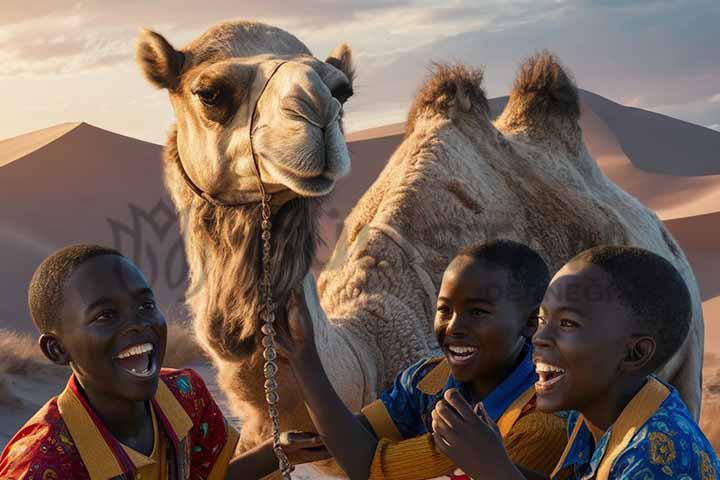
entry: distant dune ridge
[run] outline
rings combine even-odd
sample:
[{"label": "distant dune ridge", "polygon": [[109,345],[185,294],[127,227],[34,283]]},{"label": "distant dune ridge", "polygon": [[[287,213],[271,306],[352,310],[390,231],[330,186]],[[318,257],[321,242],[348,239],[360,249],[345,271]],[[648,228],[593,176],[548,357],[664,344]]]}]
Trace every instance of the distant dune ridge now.
[{"label": "distant dune ridge", "polygon": [[[186,266],[176,218],[162,185],[161,146],[116,134],[85,123],[66,123],[0,141],[0,248],[4,279],[0,284],[0,330],[0,364],[0,448],[31,413],[62,387],[68,371],[48,364],[36,346],[26,304],[26,289],[34,269],[47,254],[70,243],[89,242],[115,246],[135,261],[147,275],[171,324],[169,365],[180,366],[204,360],[194,343],[183,304]],[[720,183],[720,132],[635,108],[626,107],[589,92],[581,91],[582,109],[581,123],[589,150],[607,176],[657,213],[684,249],[700,284],[705,319],[707,356],[703,424],[717,450],[720,446],[720,431],[707,420],[720,413],[720,329]],[[328,259],[346,215],[378,175],[403,137],[404,124],[398,123],[346,135],[353,160],[352,173],[339,184],[327,203],[321,224],[325,243],[318,251],[321,262]],[[491,113],[498,115],[507,101],[507,97],[490,100]],[[43,381],[38,381],[37,371],[42,371]]]}]

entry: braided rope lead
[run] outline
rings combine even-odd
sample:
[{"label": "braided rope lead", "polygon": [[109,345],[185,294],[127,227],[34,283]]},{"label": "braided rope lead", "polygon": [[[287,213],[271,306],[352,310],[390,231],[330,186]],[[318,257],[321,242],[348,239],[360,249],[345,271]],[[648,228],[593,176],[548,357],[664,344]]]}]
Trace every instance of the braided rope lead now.
[{"label": "braided rope lead", "polygon": [[275,336],[276,332],[274,328],[275,314],[275,307],[272,296],[271,259],[271,211],[269,203],[269,195],[263,195],[261,204],[262,222],[261,226],[263,243],[262,252],[262,282],[261,289],[263,306],[261,316],[263,322],[262,331],[264,335],[262,342],[264,348],[263,355],[265,360],[264,369],[265,382],[264,386],[272,428],[273,449],[278,460],[280,472],[284,480],[291,480],[291,472],[295,469],[291,466],[287,456],[282,449],[280,442],[279,399],[278,385],[275,379],[278,369],[276,361],[277,354],[275,346]]}]

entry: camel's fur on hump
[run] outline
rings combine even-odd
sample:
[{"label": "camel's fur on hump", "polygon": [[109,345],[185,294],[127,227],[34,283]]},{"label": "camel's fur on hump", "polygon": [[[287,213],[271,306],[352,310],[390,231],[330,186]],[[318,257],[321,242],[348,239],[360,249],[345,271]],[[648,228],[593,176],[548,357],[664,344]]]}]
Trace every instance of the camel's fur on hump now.
[{"label": "camel's fur on hump", "polygon": [[[494,124],[490,120],[480,71],[461,66],[438,66],[418,94],[410,111],[406,136],[380,175],[347,218],[333,255],[316,283],[309,272],[317,234],[318,200],[298,199],[284,205],[273,217],[275,296],[281,307],[290,288],[302,283],[315,328],[315,338],[324,365],[337,392],[353,410],[376,398],[402,368],[424,357],[439,353],[432,326],[437,291],[444,268],[461,247],[484,240],[505,238],[523,242],[538,250],[554,271],[581,250],[600,244],[633,244],[668,257],[684,276],[692,293],[694,313],[691,335],[662,373],[677,384],[693,412],[698,412],[703,343],[703,328],[698,289],[685,256],[656,216],[604,176],[588,153],[578,122],[580,105],[575,84],[551,54],[540,53],[523,65],[504,113]],[[244,422],[241,449],[257,443],[269,434],[263,385],[262,354],[257,345],[258,335],[256,283],[259,277],[259,218],[257,204],[230,210],[211,206],[193,194],[181,178],[177,161],[180,139],[171,134],[166,151],[166,180],[182,219],[193,283],[188,297],[198,335],[213,355],[222,385]],[[279,375],[282,429],[313,428],[293,376],[282,362]],[[205,178],[222,195],[236,186],[219,172],[220,178]],[[168,80],[146,61],[156,84]],[[343,62],[340,69],[350,78],[352,68]],[[175,50],[170,47],[162,57],[173,60]],[[350,56],[332,55],[327,64]],[[315,83],[319,96],[328,93]],[[202,36],[197,42],[213,44]],[[178,108],[193,100],[187,97]],[[189,159],[200,164],[203,158]]]}]

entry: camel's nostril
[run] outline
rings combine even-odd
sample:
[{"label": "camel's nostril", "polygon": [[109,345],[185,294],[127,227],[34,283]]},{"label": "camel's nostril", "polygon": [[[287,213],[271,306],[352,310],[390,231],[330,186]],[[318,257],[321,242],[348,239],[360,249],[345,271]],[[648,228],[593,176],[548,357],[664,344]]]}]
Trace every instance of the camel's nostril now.
[{"label": "camel's nostril", "polygon": [[331,90],[332,96],[338,100],[343,105],[354,93],[352,86],[348,83],[342,83]]},{"label": "camel's nostril", "polygon": [[280,110],[286,117],[307,122],[319,128],[324,128],[324,120],[314,104],[306,99],[298,96],[289,96],[282,100]]}]

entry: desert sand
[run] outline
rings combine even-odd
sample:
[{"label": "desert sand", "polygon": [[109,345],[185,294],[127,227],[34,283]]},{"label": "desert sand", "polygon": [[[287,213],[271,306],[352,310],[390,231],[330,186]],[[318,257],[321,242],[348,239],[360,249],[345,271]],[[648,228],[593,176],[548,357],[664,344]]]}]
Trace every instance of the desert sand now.
[{"label": "desert sand", "polygon": [[[212,369],[193,345],[182,304],[185,266],[176,218],[162,186],[161,147],[107,131],[84,123],[65,123],[0,142],[0,248],[4,281],[0,283],[0,340],[0,449],[17,429],[42,403],[62,389],[69,371],[51,366],[41,357],[32,337],[33,328],[26,308],[26,288],[35,266],[50,252],[71,242],[97,242],[121,248],[146,272],[173,327],[169,366],[191,365],[201,372],[222,405],[225,400],[215,383]],[[720,275],[720,158],[720,133],[654,113],[620,105],[583,90],[582,125],[588,147],[601,168],[613,180],[653,210],[665,222],[688,256],[701,288],[706,327],[705,397],[702,423],[717,450],[720,446],[720,429],[713,428],[708,419],[720,412]],[[404,125],[400,123],[347,134],[353,165],[351,175],[340,182],[326,205],[322,226],[325,245],[320,248],[318,269],[330,254],[346,215],[377,176],[402,138]],[[507,97],[490,100],[493,115],[503,110]],[[301,469],[297,478],[317,478],[315,471]]]}]

